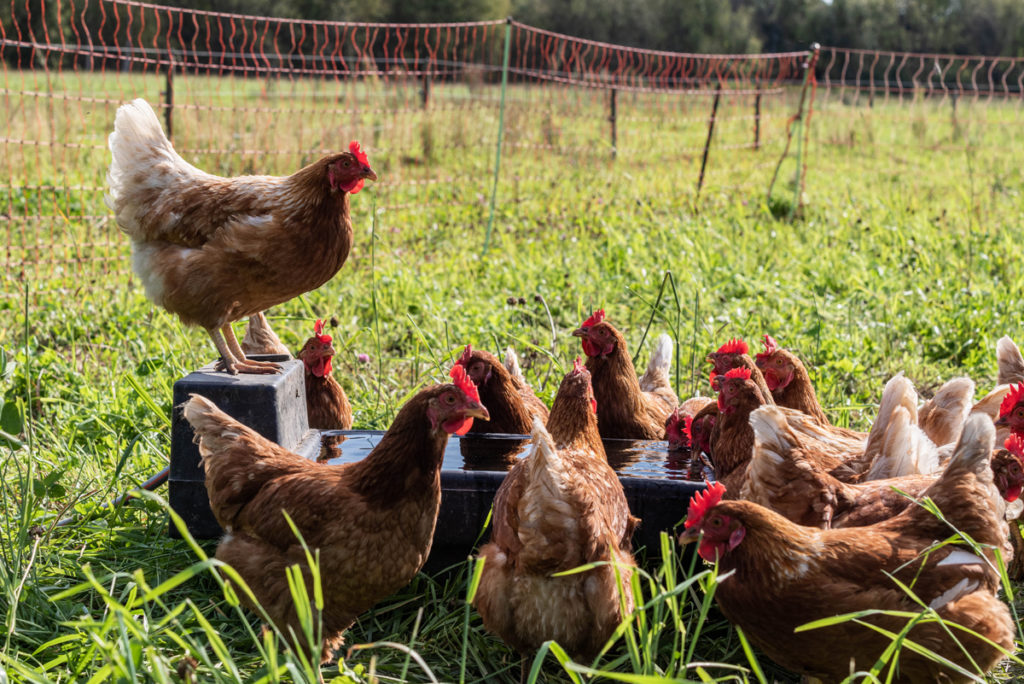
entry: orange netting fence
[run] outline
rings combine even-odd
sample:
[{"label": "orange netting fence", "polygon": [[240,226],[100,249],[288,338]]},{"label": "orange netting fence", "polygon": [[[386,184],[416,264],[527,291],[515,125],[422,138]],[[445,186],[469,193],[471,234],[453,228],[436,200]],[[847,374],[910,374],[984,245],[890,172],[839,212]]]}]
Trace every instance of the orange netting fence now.
[{"label": "orange netting fence", "polygon": [[[509,21],[432,24],[313,22],[197,11],[122,0],[14,0],[0,11],[0,104],[7,124],[0,137],[0,268],[5,296],[19,293],[23,281],[46,287],[118,286],[128,271],[128,248],[103,201],[109,154],[106,145],[117,105],[142,96],[159,110],[176,147],[187,160],[210,172],[225,175],[252,173],[286,174],[358,138],[383,178],[374,188],[378,216],[399,223],[414,221],[478,233],[491,224],[495,208],[560,190],[553,181],[571,167],[580,183],[588,183],[588,169],[615,164],[668,166],[708,193],[765,192],[795,128],[815,109],[815,141],[845,146],[864,126],[857,113],[871,108],[880,116],[908,116],[905,102],[933,104],[939,98],[1020,100],[1021,61],[822,49],[818,60],[809,52],[749,55],[702,55],[638,49],[574,38]],[[846,125],[819,124],[823,111]]]}]

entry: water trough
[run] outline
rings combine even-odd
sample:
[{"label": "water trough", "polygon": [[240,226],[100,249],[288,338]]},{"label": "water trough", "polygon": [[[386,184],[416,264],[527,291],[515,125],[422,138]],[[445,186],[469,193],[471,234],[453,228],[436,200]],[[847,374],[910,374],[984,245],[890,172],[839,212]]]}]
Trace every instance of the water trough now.
[{"label": "water trough", "polygon": [[[174,407],[180,406],[193,392],[210,398],[219,408],[270,439],[314,461],[320,455],[322,439],[331,437],[331,443],[340,441],[327,463],[341,463],[361,460],[379,440],[383,431],[310,431],[305,411],[303,369],[299,361],[259,356],[283,363],[283,373],[269,376],[242,375],[234,376],[214,372],[211,364],[179,380],[174,386]],[[524,435],[487,435],[450,438],[441,471],[442,502],[429,566],[439,568],[467,557],[488,536],[484,527],[496,492],[509,468],[518,458],[530,452],[529,437]],[[634,538],[634,545],[657,548],[660,531],[672,531],[684,516],[691,494],[703,488],[703,483],[687,479],[689,461],[669,453],[665,441],[605,440],[610,465],[619,473],[632,513],[643,520]],[[168,494],[171,507],[183,518],[192,536],[203,539],[217,538],[223,533],[210,511],[201,464],[190,426],[175,408],[172,418],[172,447]]]}]

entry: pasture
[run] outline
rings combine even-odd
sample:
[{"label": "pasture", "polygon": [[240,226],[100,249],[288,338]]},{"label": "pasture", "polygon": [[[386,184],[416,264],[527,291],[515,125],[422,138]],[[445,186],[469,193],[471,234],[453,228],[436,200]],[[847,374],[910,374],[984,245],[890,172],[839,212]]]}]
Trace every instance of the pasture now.
[{"label": "pasture", "polygon": [[[884,381],[903,370],[925,397],[945,379],[967,373],[984,393],[995,383],[994,342],[1004,334],[1022,342],[1024,200],[1019,162],[1021,106],[1014,102],[914,98],[866,103],[819,91],[804,152],[806,187],[798,193],[792,151],[769,199],[766,195],[798,93],[766,98],[761,150],[751,149],[750,100],[725,98],[701,196],[695,191],[711,96],[620,95],[618,157],[611,160],[605,99],[588,91],[510,86],[493,230],[485,254],[499,108],[496,85],[434,86],[430,108],[422,109],[416,84],[367,85],[356,94],[314,81],[269,82],[192,77],[178,79],[175,141],[188,161],[215,174],[286,173],[353,138],[361,140],[382,180],[352,198],[356,240],[350,260],[327,286],[268,312],[284,343],[297,349],[317,317],[331,320],[336,372],[350,395],[357,428],[385,429],[399,406],[421,386],[440,380],[463,345],[520,349],[527,379],[548,402],[580,347],[569,331],[602,306],[645,364],[654,335],[667,331],[677,344],[675,387],[681,397],[708,392],[704,355],[729,337],[742,336],[755,348],[765,332],[802,355],[832,421],[862,429],[871,424]],[[288,653],[223,591],[208,560],[215,545],[168,538],[172,516],[157,497],[102,511],[100,505],[163,468],[168,460],[171,383],[212,356],[208,337],[151,306],[129,273],[127,240],[116,228],[101,198],[109,155],[104,146],[117,104],[137,95],[159,103],[162,76],[5,71],[5,184],[0,203],[6,253],[0,300],[0,430],[0,536],[0,673],[14,681],[186,681],[186,655],[196,663],[195,681],[316,681],[313,667]],[[713,607],[714,573],[686,560],[667,538],[661,549],[648,549],[647,573],[634,586],[646,603],[597,663],[570,664],[554,651],[530,675],[540,681],[645,675],[709,681],[789,681],[792,677],[755,652]],[[469,563],[440,578],[424,576],[362,617],[346,638],[357,649],[323,675],[347,681],[516,681],[519,657],[485,631],[465,600],[470,584]],[[1022,671],[1017,661],[992,678],[1009,681]],[[804,203],[797,219],[787,218],[797,197]]]}]

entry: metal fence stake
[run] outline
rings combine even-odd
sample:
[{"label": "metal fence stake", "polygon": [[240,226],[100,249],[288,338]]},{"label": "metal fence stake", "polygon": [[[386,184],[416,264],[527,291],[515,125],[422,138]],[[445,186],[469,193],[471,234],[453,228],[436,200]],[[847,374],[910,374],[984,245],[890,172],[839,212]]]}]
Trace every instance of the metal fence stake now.
[{"label": "metal fence stake", "polygon": [[173,121],[174,91],[173,76],[174,66],[173,61],[167,66],[164,96],[165,102],[165,117],[167,139],[173,142]]},{"label": "metal fence stake", "polygon": [[610,98],[609,105],[610,111],[609,115],[611,142],[611,157],[614,162],[617,156],[617,90],[614,88],[610,90]]},{"label": "metal fence stake", "polygon": [[754,150],[759,150],[760,146],[760,135],[761,113],[761,100],[762,96],[760,84],[759,82],[757,85],[757,93],[755,97],[754,108]]},{"label": "metal fence stake", "polygon": [[506,22],[506,28],[504,44],[499,119],[493,184],[490,203],[489,219],[487,225],[483,250],[484,256],[488,252],[494,220],[502,150],[506,104],[506,96],[510,56],[511,31],[513,19],[509,17]]},{"label": "metal fence stake", "polygon": [[707,138],[705,143],[695,198],[695,204],[699,197],[702,187],[705,175],[705,171],[709,153],[709,149],[712,141],[715,123],[720,100],[722,86],[720,80],[716,87],[716,93],[714,97],[711,115],[709,121]]}]

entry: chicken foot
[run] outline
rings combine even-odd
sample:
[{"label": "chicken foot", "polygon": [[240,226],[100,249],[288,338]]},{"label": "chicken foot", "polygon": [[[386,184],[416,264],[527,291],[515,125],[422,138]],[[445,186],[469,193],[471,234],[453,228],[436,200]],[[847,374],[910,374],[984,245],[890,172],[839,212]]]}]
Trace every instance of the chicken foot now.
[{"label": "chicken foot", "polygon": [[[217,370],[223,370],[233,375],[238,373],[261,374],[272,374],[280,371],[280,367],[276,364],[265,362],[251,361],[246,358],[239,345],[229,324],[219,329],[208,329],[207,331],[221,355],[221,359],[217,366]],[[234,342],[234,351],[230,341]]]},{"label": "chicken foot", "polygon": [[260,361],[247,358],[238,341],[230,324],[230,323],[221,328],[230,349],[235,357],[247,365],[260,366],[272,369],[273,372],[278,372],[282,369],[279,364],[267,361]]}]

